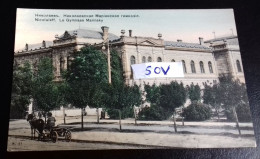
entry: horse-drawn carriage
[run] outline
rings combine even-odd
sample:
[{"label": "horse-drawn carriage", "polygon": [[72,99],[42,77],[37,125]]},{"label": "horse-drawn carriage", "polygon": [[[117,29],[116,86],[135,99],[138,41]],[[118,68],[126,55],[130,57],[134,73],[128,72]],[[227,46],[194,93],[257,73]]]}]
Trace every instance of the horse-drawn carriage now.
[{"label": "horse-drawn carriage", "polygon": [[71,140],[71,131],[67,128],[61,128],[57,126],[53,127],[47,127],[42,119],[37,119],[31,114],[29,114],[27,118],[27,122],[28,120],[31,126],[31,134],[35,139],[35,132],[37,132],[38,136],[38,140],[42,140],[41,141],[48,139],[52,139],[50,140],[55,143],[58,139],[58,138],[62,137],[66,140],[64,141],[70,142]]}]

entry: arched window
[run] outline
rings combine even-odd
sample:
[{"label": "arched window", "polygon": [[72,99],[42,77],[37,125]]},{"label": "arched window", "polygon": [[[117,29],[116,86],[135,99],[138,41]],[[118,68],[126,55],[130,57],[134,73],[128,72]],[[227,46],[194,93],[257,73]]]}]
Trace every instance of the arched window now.
[{"label": "arched window", "polygon": [[145,63],[146,61],[146,57],[144,55],[142,58],[142,63]]},{"label": "arched window", "polygon": [[73,57],[69,56],[67,58],[67,69],[70,69],[71,63],[72,63]]},{"label": "arched window", "polygon": [[183,59],[182,61],[183,69],[184,73],[187,73],[185,61]]},{"label": "arched window", "polygon": [[64,64],[65,62],[62,56],[60,59],[60,71],[61,73],[64,69]]},{"label": "arched window", "polygon": [[196,73],[195,64],[193,60],[192,60],[190,64],[191,65],[191,69],[192,73]]},{"label": "arched window", "polygon": [[211,73],[213,73],[212,63],[209,61],[208,64],[210,74]]},{"label": "arched window", "polygon": [[173,60],[172,58],[171,62],[175,62],[174,58]]},{"label": "arched window", "polygon": [[240,61],[238,60],[236,60],[236,63],[238,72],[242,72],[241,65],[240,66]]},{"label": "arched window", "polygon": [[135,58],[135,56],[131,56],[130,61],[131,65],[136,63]]},{"label": "arched window", "polygon": [[152,58],[149,56],[148,58],[148,62],[152,62]]},{"label": "arched window", "polygon": [[200,63],[200,67],[201,73],[205,73],[204,66],[203,62],[201,60]]},{"label": "arched window", "polygon": [[161,57],[158,57],[157,60],[157,62],[162,62],[162,61]]},{"label": "arched window", "polygon": [[[135,56],[131,56],[130,61],[131,65],[136,63],[135,58]],[[130,79],[133,79],[133,71],[131,66],[131,72]]]}]

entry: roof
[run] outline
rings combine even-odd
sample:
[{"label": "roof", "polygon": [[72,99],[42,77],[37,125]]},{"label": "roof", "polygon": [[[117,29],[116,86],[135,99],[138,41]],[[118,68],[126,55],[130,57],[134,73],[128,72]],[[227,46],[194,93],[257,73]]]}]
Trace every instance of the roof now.
[{"label": "roof", "polygon": [[192,43],[178,42],[168,41],[164,41],[164,44],[166,47],[169,46],[183,48],[193,48],[197,49],[196,48],[198,49],[211,50],[211,48],[204,45],[201,45],[196,43]]},{"label": "roof", "polygon": [[204,41],[206,43],[214,42],[219,41],[227,40],[230,39],[234,39],[238,37],[235,35],[228,35],[230,36],[225,36],[217,38]]},{"label": "roof", "polygon": [[[32,50],[31,49],[33,50],[43,48],[42,45],[42,43],[37,43],[35,44],[28,44],[28,50]],[[45,41],[46,45],[46,48],[50,46],[53,46],[53,42],[51,41]],[[17,51],[22,52],[20,51],[25,51],[25,46],[24,48],[16,50],[17,53]]]},{"label": "roof", "polygon": [[[75,29],[77,30],[72,30],[67,32],[71,35],[73,35],[74,32],[77,32],[77,37],[79,38],[98,39],[102,39],[103,35],[103,32],[101,31],[96,31],[84,29]],[[109,40],[111,41],[117,39],[119,39],[119,37],[114,34],[110,33],[109,34]],[[61,38],[65,35],[63,34],[58,38]]]}]

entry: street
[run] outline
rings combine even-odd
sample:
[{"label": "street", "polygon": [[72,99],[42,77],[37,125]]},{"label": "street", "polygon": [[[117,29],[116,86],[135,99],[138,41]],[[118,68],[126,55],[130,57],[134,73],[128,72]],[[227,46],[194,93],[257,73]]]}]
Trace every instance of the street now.
[{"label": "street", "polygon": [[110,119],[100,120],[99,124],[96,123],[96,116],[86,116],[84,119],[84,130],[81,129],[80,117],[67,117],[65,125],[62,118],[57,118],[57,124],[60,127],[69,128],[72,133],[72,138],[71,142],[66,142],[60,137],[56,143],[49,141],[37,141],[37,139],[32,140],[30,137],[31,135],[31,131],[29,123],[25,120],[10,120],[9,130],[8,151],[23,151],[60,150],[103,149],[130,149],[143,148],[147,149],[154,148],[218,148],[251,147],[255,147],[255,138],[252,123],[240,123],[241,131],[242,135],[240,137],[234,122],[215,122],[211,121],[199,122],[185,122],[184,127],[180,121],[177,122],[177,128],[178,132],[174,132],[173,121],[138,121],[136,126],[134,123],[134,119],[126,119],[122,120],[122,130],[119,130],[118,120],[108,120]]}]

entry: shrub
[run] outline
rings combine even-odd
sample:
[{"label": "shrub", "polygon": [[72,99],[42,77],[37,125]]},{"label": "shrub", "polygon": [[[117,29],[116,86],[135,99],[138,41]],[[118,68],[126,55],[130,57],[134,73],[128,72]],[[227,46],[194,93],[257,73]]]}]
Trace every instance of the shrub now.
[{"label": "shrub", "polygon": [[211,108],[208,106],[204,104],[198,103],[192,103],[192,104],[185,108],[184,109],[183,113],[182,114],[185,119],[185,120],[192,121],[203,121],[209,119],[210,119],[211,115]]},{"label": "shrub", "polygon": [[138,119],[141,120],[164,120],[166,119],[168,115],[166,115],[161,107],[154,105],[149,106],[151,107],[146,107],[141,110],[138,114]]}]

